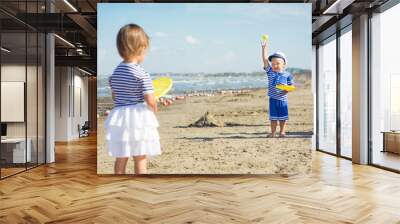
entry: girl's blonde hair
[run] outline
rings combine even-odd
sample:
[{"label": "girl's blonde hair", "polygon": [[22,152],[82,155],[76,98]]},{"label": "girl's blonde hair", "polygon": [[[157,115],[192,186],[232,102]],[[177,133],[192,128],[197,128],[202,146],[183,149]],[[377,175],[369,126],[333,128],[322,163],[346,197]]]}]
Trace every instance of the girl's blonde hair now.
[{"label": "girl's blonde hair", "polygon": [[121,57],[125,59],[126,58],[134,56],[139,56],[144,50],[148,48],[149,44],[149,38],[148,36],[141,27],[135,24],[127,24],[120,29],[117,36],[117,48],[119,53]]}]

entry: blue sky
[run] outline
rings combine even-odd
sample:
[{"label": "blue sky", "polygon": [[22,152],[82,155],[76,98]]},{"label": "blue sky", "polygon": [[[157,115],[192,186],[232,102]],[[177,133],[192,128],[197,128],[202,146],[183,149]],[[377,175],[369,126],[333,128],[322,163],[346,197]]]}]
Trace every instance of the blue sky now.
[{"label": "blue sky", "polygon": [[120,3],[103,3],[98,5],[98,74],[109,76],[121,60],[117,51],[115,41],[118,30],[124,25],[130,23],[135,23],[141,26],[150,37],[150,49],[143,65],[146,71],[152,73],[192,73],[203,72],[208,73],[231,72],[247,72],[262,71],[261,49],[260,42],[262,34],[268,34],[270,39],[269,53],[279,50],[285,52],[288,58],[288,67],[311,69],[311,4],[281,4],[251,3],[229,4],[222,3],[208,4],[182,4]]}]

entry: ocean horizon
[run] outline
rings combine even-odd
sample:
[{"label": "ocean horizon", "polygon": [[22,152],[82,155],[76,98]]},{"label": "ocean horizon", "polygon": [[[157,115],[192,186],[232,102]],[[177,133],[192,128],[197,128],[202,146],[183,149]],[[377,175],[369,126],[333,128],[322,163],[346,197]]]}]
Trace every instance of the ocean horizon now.
[{"label": "ocean horizon", "polygon": [[[192,73],[186,74],[162,73],[150,74],[152,80],[162,77],[170,77],[173,81],[173,86],[168,95],[179,95],[197,92],[213,92],[227,90],[252,89],[263,88],[267,88],[267,78],[265,72],[241,73],[233,73],[227,72],[225,73]],[[103,78],[98,78],[98,97],[108,97],[112,95],[108,83],[108,76],[102,76]],[[300,69],[292,70],[291,73],[295,75],[295,80],[297,75],[311,76],[311,71]],[[298,83],[296,84],[300,85],[303,83]]]}]

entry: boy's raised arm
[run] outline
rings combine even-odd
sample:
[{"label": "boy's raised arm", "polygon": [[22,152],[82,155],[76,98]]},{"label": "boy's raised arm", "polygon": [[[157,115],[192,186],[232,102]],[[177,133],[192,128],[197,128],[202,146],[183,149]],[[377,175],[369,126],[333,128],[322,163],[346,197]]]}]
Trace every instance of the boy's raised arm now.
[{"label": "boy's raised arm", "polygon": [[264,64],[264,68],[268,68],[270,65],[270,64],[268,60],[268,50],[267,41],[265,40],[261,42],[262,50],[262,59]]}]

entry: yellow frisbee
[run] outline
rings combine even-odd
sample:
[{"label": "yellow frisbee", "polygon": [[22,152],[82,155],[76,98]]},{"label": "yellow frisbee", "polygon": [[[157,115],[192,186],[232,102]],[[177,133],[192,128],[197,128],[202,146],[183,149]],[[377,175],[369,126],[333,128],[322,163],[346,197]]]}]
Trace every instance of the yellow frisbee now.
[{"label": "yellow frisbee", "polygon": [[289,92],[295,90],[295,86],[291,85],[285,85],[280,84],[276,85],[276,88],[281,90],[285,90]]},{"label": "yellow frisbee", "polygon": [[154,94],[155,98],[158,99],[163,96],[166,95],[171,88],[173,83],[171,78],[167,77],[160,77],[160,78],[153,80]]}]

